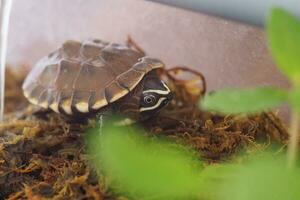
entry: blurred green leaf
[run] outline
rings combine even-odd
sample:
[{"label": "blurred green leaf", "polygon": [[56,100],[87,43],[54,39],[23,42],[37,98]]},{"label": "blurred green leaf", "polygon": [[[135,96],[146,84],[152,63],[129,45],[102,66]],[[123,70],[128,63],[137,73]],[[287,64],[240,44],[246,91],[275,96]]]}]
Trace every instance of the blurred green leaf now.
[{"label": "blurred green leaf", "polygon": [[200,188],[199,181],[199,174],[202,169],[202,165],[196,157],[190,151],[183,147],[167,141],[150,138],[143,135],[143,131],[126,127],[119,127],[109,124],[103,130],[103,134],[100,136],[98,128],[90,131],[88,141],[87,139],[90,155],[95,157],[94,162],[97,168],[101,170],[109,179],[111,183],[110,185],[116,192],[124,194],[134,199],[153,199],[157,200],[164,199],[192,199],[199,195]]},{"label": "blurred green leaf", "polygon": [[300,56],[300,22],[297,18],[281,8],[273,8],[267,21],[267,32],[269,43],[270,49],[273,56],[281,71],[287,76],[295,83],[298,85],[300,84],[300,59],[299,54]]},{"label": "blurred green leaf", "polygon": [[299,168],[292,170],[288,170],[286,166],[286,158],[278,156],[274,157],[269,155],[264,156],[258,157],[253,158],[250,162],[238,165],[232,166],[231,165],[231,169],[235,171],[235,174],[225,182],[223,182],[223,185],[219,191],[219,200],[299,200],[300,198],[299,182],[300,176],[300,172]]},{"label": "blurred green leaf", "polygon": [[225,89],[206,96],[201,103],[202,108],[219,112],[226,114],[251,113],[260,112],[278,105],[285,101],[287,96],[285,92],[281,90],[274,88],[260,88],[254,89]]}]

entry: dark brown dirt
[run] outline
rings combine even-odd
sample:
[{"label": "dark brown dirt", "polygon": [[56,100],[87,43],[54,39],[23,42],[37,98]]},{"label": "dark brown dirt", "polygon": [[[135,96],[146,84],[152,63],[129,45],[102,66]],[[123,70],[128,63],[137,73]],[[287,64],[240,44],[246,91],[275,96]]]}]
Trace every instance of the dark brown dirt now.
[{"label": "dark brown dirt", "polygon": [[[7,113],[5,122],[0,125],[0,199],[32,199],[36,200],[43,199],[124,199],[126,198],[113,196],[108,189],[104,179],[99,180],[95,172],[88,164],[84,148],[84,130],[89,126],[82,124],[68,124],[58,115],[52,112],[41,110],[28,105],[22,94],[20,87],[24,76],[17,76],[9,70],[7,74],[6,109]],[[203,93],[204,88],[194,86],[192,81],[181,81],[175,77],[180,69],[162,73],[175,92],[175,99],[158,117],[142,125],[147,128],[152,136],[159,135],[165,135],[171,138],[176,142],[183,142],[196,150],[208,163],[225,161],[232,158],[239,151],[256,151],[267,148],[272,141],[282,145],[286,143],[288,135],[280,120],[272,113],[264,113],[248,117],[244,116],[222,116],[212,113],[202,111],[195,105]],[[186,70],[185,73],[194,73]]]}]

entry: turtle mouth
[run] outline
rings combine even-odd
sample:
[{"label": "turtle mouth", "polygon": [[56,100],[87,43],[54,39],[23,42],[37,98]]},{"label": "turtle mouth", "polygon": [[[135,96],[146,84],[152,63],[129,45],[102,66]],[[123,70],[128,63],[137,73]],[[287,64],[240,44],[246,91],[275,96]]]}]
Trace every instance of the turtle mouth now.
[{"label": "turtle mouth", "polygon": [[171,91],[165,98],[167,98],[163,100],[161,104],[160,109],[157,109],[156,112],[158,112],[163,108],[167,106],[173,99],[174,95]]},{"label": "turtle mouth", "polygon": [[166,96],[166,99],[163,103],[163,104],[162,108],[167,106],[173,99],[174,98],[174,94],[175,93],[171,92]]}]

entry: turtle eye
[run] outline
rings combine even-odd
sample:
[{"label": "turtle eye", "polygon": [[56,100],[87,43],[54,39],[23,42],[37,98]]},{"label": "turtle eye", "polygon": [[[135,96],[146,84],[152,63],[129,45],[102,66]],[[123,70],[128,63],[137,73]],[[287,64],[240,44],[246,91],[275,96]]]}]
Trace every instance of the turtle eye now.
[{"label": "turtle eye", "polygon": [[150,94],[151,95],[146,95],[143,99],[144,103],[148,104],[146,105],[151,105],[155,103],[156,101],[156,97],[155,96]]}]

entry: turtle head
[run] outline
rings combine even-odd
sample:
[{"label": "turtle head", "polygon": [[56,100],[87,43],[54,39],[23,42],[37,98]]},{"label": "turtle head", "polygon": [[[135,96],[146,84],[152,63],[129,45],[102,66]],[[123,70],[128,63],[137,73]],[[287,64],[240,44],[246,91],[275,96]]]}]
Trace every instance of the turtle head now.
[{"label": "turtle head", "polygon": [[169,88],[168,87],[165,82],[164,82],[157,76],[150,76],[146,77],[141,95],[140,102],[140,107],[139,109],[142,119],[146,119],[149,118],[154,115],[170,102],[172,99],[173,95]]}]

